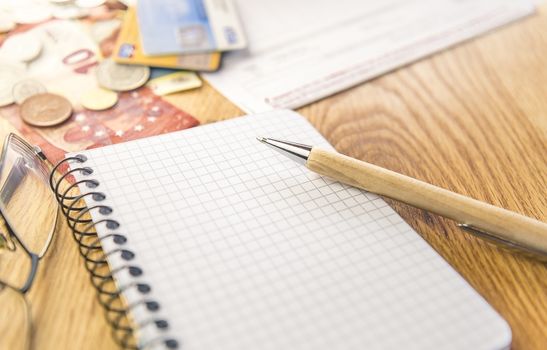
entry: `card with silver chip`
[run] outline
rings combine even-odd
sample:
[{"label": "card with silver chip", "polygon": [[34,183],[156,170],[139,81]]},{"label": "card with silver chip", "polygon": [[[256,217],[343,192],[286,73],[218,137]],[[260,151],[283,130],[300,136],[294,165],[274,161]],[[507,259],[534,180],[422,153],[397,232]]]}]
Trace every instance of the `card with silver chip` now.
[{"label": "card with silver chip", "polygon": [[146,55],[157,56],[173,54],[236,50],[246,48],[247,42],[233,0],[139,0],[137,7],[137,13],[143,50]]},{"label": "card with silver chip", "polygon": [[144,65],[154,67],[174,68],[178,69],[198,71],[214,71],[219,68],[221,59],[221,52],[196,53],[180,54],[160,56],[148,56],[143,53],[140,37],[140,30],[138,27],[136,9],[130,6],[125,13],[124,20],[119,33],[113,53],[112,58],[116,63]]}]

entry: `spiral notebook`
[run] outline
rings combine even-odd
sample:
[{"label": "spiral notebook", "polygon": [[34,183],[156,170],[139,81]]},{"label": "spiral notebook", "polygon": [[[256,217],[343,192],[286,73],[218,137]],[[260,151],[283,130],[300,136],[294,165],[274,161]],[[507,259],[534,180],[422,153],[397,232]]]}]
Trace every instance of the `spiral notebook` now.
[{"label": "spiral notebook", "polygon": [[413,349],[504,349],[511,344],[511,331],[507,324],[467,282],[457,273],[395,212],[380,197],[323,178],[257,142],[255,136],[264,135],[330,147],[326,140],[302,117],[291,111],[279,110],[260,115],[238,118],[181,131],[72,154],[68,162],[78,181],[114,278],[134,325],[133,332],[141,347],[192,349]]}]

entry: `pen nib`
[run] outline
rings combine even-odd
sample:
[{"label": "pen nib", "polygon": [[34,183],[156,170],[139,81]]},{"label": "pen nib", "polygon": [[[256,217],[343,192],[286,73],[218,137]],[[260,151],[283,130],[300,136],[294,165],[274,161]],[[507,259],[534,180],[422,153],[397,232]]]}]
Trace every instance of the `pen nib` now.
[{"label": "pen nib", "polygon": [[256,137],[257,140],[284,155],[301,164],[305,165],[311,151],[312,146],[286,141],[263,137]]}]

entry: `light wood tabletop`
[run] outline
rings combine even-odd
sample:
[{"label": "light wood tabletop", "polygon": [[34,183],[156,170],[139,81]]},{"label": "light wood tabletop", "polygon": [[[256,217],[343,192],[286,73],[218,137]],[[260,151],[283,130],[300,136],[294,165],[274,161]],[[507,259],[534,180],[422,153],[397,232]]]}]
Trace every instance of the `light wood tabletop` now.
[{"label": "light wood tabletop", "polygon": [[[542,4],[538,14],[417,62],[333,96],[299,109],[339,152],[416,178],[453,191],[547,222],[547,4]],[[454,222],[388,199],[389,204],[449,262],[509,323],[513,330],[513,349],[547,349],[547,264],[505,251],[478,239],[457,227]],[[66,223],[62,221],[50,252],[39,268],[38,278],[28,296],[34,322],[33,340],[36,349],[116,349],[88,276]],[[202,89],[168,97],[169,101],[206,123],[243,115],[242,111],[206,84]],[[2,138],[10,129],[4,122],[0,127]]]}]

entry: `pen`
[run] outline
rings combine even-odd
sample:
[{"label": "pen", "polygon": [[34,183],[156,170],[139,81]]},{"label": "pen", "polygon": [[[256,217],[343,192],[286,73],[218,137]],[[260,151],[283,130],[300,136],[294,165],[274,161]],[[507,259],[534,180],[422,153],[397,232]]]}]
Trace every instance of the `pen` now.
[{"label": "pen", "polygon": [[511,248],[515,248],[538,257],[543,260],[547,260],[547,224],[531,218],[430,184],[392,171],[384,168],[331,151],[308,145],[262,137],[257,137],[259,141],[317,173],[334,179],[343,183],[417,207],[456,221],[459,226],[480,237]]}]

